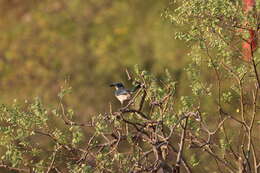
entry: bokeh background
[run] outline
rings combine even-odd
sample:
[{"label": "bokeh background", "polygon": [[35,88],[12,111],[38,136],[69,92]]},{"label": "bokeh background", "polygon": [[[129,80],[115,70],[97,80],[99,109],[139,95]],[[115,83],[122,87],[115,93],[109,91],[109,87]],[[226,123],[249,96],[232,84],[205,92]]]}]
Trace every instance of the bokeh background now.
[{"label": "bokeh background", "polygon": [[[67,109],[72,108],[77,116],[77,122],[87,122],[91,117],[101,113],[108,112],[110,103],[117,109],[120,105],[119,101],[114,98],[114,89],[108,86],[113,82],[122,82],[131,89],[131,82],[127,80],[126,69],[131,73],[137,64],[142,69],[156,76],[158,83],[164,78],[166,68],[177,82],[177,87],[175,97],[177,101],[173,104],[178,104],[179,96],[186,96],[191,94],[190,82],[185,70],[191,60],[188,56],[192,46],[175,39],[174,32],[188,29],[188,26],[180,26],[172,23],[163,15],[165,10],[169,7],[170,0],[39,0],[0,0],[0,104],[12,104],[15,100],[20,103],[32,101],[35,97],[39,97],[47,107],[48,111],[58,106],[58,95],[62,87],[72,86],[72,93],[63,100]],[[202,109],[209,113],[206,116],[209,127],[215,128],[218,118],[217,114],[218,108],[215,101],[217,97],[217,88],[213,88],[213,96],[204,97],[200,99]],[[235,116],[239,114],[239,95],[235,95],[232,104],[223,105],[231,112],[235,112]],[[216,78],[213,70],[209,71],[205,68],[200,76],[203,80],[214,84]],[[202,156],[203,163],[198,172],[202,172],[214,166],[208,156]],[[232,82],[228,78],[223,86],[223,91],[229,89]],[[53,127],[58,126],[64,126],[64,122],[59,120],[51,122]],[[90,134],[90,129],[83,129],[87,139]],[[50,145],[47,140],[36,139],[47,145]],[[234,130],[231,135],[236,134],[237,130],[234,125],[230,125]],[[258,141],[260,135],[255,135],[253,140]],[[239,134],[237,139],[231,139],[235,141],[241,141]],[[193,157],[200,157],[199,152]],[[204,169],[204,163],[208,165]]]},{"label": "bokeh background", "polygon": [[189,60],[185,57],[189,50],[189,46],[174,38],[174,31],[182,29],[170,23],[162,14],[169,5],[169,0],[148,0],[144,1],[136,0],[127,1],[119,0],[75,0],[71,1],[65,0],[46,0],[42,1],[28,0],[0,0],[0,89],[1,93],[0,102],[5,103],[11,103],[15,98],[19,101],[30,100],[37,96],[41,98],[47,106],[57,103],[57,94],[66,81],[72,88],[72,94],[66,99],[66,103],[75,109],[78,114],[86,116],[104,112],[108,109],[109,102],[119,106],[118,101],[113,98],[113,91],[109,86],[110,82],[121,81],[131,88],[125,72],[125,68],[131,72],[136,64],[153,74],[160,80],[167,68],[178,82],[178,92],[188,92],[187,79],[183,70]]}]

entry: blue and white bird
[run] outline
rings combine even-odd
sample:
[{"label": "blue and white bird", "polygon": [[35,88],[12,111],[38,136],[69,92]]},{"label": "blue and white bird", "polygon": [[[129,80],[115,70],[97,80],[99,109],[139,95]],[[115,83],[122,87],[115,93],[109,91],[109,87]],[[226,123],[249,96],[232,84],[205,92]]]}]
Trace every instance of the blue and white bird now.
[{"label": "blue and white bird", "polygon": [[131,90],[125,88],[123,84],[119,82],[120,83],[114,83],[110,84],[110,87],[115,87],[116,91],[115,89],[115,96],[120,102],[122,106],[124,102],[130,100],[133,93],[139,88],[140,88],[140,84],[139,84],[136,86]]}]

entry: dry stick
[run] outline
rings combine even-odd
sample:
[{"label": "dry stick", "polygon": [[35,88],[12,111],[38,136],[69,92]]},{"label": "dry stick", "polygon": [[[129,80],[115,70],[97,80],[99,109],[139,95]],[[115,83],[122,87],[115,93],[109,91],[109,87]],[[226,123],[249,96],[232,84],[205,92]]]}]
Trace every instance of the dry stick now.
[{"label": "dry stick", "polygon": [[57,173],[62,173],[59,169],[55,167],[56,168],[54,168]]},{"label": "dry stick", "polygon": [[[190,167],[187,163],[186,159],[183,157],[181,159],[181,163],[184,167],[185,168],[187,173],[192,173],[192,171]],[[176,153],[178,153],[178,151],[173,145],[169,143],[170,148]]]},{"label": "dry stick", "polygon": [[34,130],[34,133],[49,137],[51,140],[57,144],[58,144],[64,148],[65,149],[69,151],[74,150],[75,150],[85,153],[83,152],[87,152],[85,150],[80,148],[76,148],[70,145],[64,144],[63,144],[60,142],[53,136],[49,133],[44,132],[36,130]]},{"label": "dry stick", "polygon": [[86,149],[85,148],[86,152],[84,152],[83,156],[76,162],[79,163],[84,160],[86,160],[88,153],[89,155],[89,150],[91,146],[91,142],[93,141],[96,136],[95,133],[89,140],[87,144],[87,148]]},{"label": "dry stick", "polygon": [[[223,120],[223,117],[221,111],[222,108],[221,103],[221,94],[220,96],[221,90],[221,81],[219,72],[213,61],[213,59],[209,52],[207,44],[205,44],[206,46],[206,51],[212,65],[214,69],[215,73],[217,77],[218,85],[217,83],[218,87],[218,111],[220,120]],[[230,141],[227,135],[226,129],[224,123],[223,126],[223,131],[225,138],[228,143],[230,143]],[[229,145],[229,147],[231,151],[231,152],[236,159],[238,158],[238,157],[234,151],[231,145]]]},{"label": "dry stick", "polygon": [[257,66],[253,57],[251,61],[253,66],[253,67],[256,78],[258,86],[259,89],[260,87],[260,81],[257,69]]},{"label": "dry stick", "polygon": [[224,159],[221,158],[216,154],[212,150],[209,145],[201,144],[200,142],[198,143],[194,143],[196,146],[197,147],[201,148],[209,154],[215,159],[221,163],[222,164],[226,166],[229,171],[230,172],[234,173],[234,172],[238,171],[237,170],[232,164],[228,162]]},{"label": "dry stick", "polygon": [[222,164],[226,166],[226,167],[229,171],[230,172],[234,173],[237,172],[237,168],[235,168],[232,164],[228,162],[224,159],[221,158],[213,151],[212,150],[210,147],[210,146],[198,143],[194,143],[196,146],[203,149],[203,151],[205,151],[215,159],[219,161]]},{"label": "dry stick", "polygon": [[252,152],[254,165],[255,169],[255,173],[258,173],[258,169],[260,166],[260,161],[257,165],[257,161],[255,149],[253,142],[252,141],[251,147],[252,145]]},{"label": "dry stick", "polygon": [[66,115],[64,106],[61,100],[60,99],[60,104],[59,104],[61,108],[62,114],[62,119],[66,125],[75,126],[89,127],[93,127],[94,125],[92,120],[91,124],[81,123],[74,122],[67,118],[67,115]]},{"label": "dry stick", "polygon": [[235,169],[224,160],[223,160],[213,152],[212,152],[210,148],[205,148],[205,151],[212,156],[217,160],[226,166],[230,172],[234,173],[238,171]]},{"label": "dry stick", "polygon": [[127,120],[122,117],[122,120],[126,123],[132,125],[136,130],[142,134],[144,134],[148,137],[146,138],[149,139],[149,134],[145,131],[142,129],[146,126],[142,126],[142,128],[140,128],[136,125],[138,124]]},{"label": "dry stick", "polygon": [[49,166],[47,171],[45,172],[48,173],[51,171],[52,167],[53,168],[56,157],[57,152],[61,146],[57,147],[59,148],[56,148],[53,154],[53,156],[50,166]]},{"label": "dry stick", "polygon": [[134,104],[134,101],[141,92],[141,89],[139,89],[135,95],[134,94],[134,98],[133,96],[130,101],[129,101],[127,105],[120,109],[122,110],[127,109],[133,102]]},{"label": "dry stick", "polygon": [[132,78],[127,68],[126,67],[126,71],[125,69],[128,79],[128,80],[132,80]]},{"label": "dry stick", "polygon": [[240,101],[241,115],[242,121],[245,122],[246,125],[245,117],[244,113],[245,115],[244,104],[244,95],[243,97],[244,93],[243,86],[241,79],[239,82],[240,96]]},{"label": "dry stick", "polygon": [[12,167],[9,166],[4,164],[0,164],[0,168],[4,168],[10,170],[10,171],[14,171],[23,172],[30,173],[30,170],[29,169],[25,169]]},{"label": "dry stick", "polygon": [[168,107],[170,99],[174,94],[174,91],[172,90],[171,89],[170,87],[169,92],[160,102],[162,103],[166,102],[166,104],[162,112],[164,114],[166,111]]},{"label": "dry stick", "polygon": [[243,124],[245,123],[241,121],[234,117],[230,115],[228,116],[236,122],[242,125],[242,126],[246,126],[246,124]]},{"label": "dry stick", "polygon": [[255,121],[256,115],[256,110],[258,94],[259,87],[257,86],[256,85],[256,89],[255,94],[253,91],[253,113],[251,121],[249,127],[248,134],[249,132],[248,140],[247,153],[248,151],[247,156],[248,154],[247,160],[249,160],[250,147],[251,149],[252,146],[253,153],[253,159],[255,171],[255,173],[257,173],[256,158],[255,152],[253,146],[250,145],[252,145],[252,134],[253,126]]},{"label": "dry stick", "polygon": [[260,168],[260,161],[257,165],[257,169]]},{"label": "dry stick", "polygon": [[134,109],[127,109],[125,110],[121,110],[121,113],[124,113],[122,114],[127,113],[135,113],[139,115],[143,118],[147,120],[149,120],[151,119],[142,112]]},{"label": "dry stick", "polygon": [[215,161],[218,169],[220,173],[223,173],[216,158],[214,158]]},{"label": "dry stick", "polygon": [[257,35],[259,28],[260,24],[260,21],[258,24],[259,26],[257,26],[255,31],[256,33],[255,32],[254,37],[251,43],[250,42],[251,57],[251,62],[253,67],[257,82],[258,86],[259,89],[260,87],[260,81],[257,69],[257,66],[255,62],[253,49],[252,45],[253,47],[252,43],[253,45],[253,40],[256,39],[257,39]]},{"label": "dry stick", "polygon": [[[255,120],[256,110],[256,105],[258,90],[259,87],[260,89],[260,81],[256,65],[254,58],[253,47],[252,48],[252,43],[250,43],[251,60],[252,66],[254,70],[255,78],[256,76],[257,85],[256,94],[252,97],[254,97],[254,105],[253,116],[250,124],[248,128],[248,126],[246,126],[248,129],[248,141],[247,152],[245,156],[249,169],[250,169],[249,159],[249,155],[251,146],[252,139],[251,138],[253,125]],[[257,172],[256,163],[256,159],[253,155],[255,171],[256,172]],[[243,98],[240,98],[241,102],[243,102]],[[258,32],[258,27],[257,25],[256,32]],[[241,82],[240,84],[240,93],[241,91]],[[243,111],[241,111],[242,115],[243,118]],[[255,34],[255,37],[258,35],[256,34]],[[243,120],[245,123],[244,117]],[[253,38],[253,39],[257,39],[255,38]],[[241,107],[243,108],[242,105]]]},{"label": "dry stick", "polygon": [[140,105],[138,111],[141,111],[143,107],[145,99],[147,95],[147,93],[145,89],[144,88],[144,92],[143,95],[141,99]]},{"label": "dry stick", "polygon": [[245,170],[247,170],[245,164],[247,164],[249,172],[251,173],[251,167],[249,159],[249,153],[244,151],[244,147],[242,144],[241,149],[244,156],[245,160],[243,164]]},{"label": "dry stick", "polygon": [[177,173],[180,173],[180,165],[182,157],[184,144],[185,142],[186,131],[187,127],[188,117],[186,117],[185,120],[183,129],[181,139],[181,141],[179,145],[180,147],[178,148],[180,148],[177,156],[176,165],[176,169]]},{"label": "dry stick", "polygon": [[[122,117],[124,122],[134,126],[138,132],[139,131],[141,133],[146,135],[147,136],[147,140],[151,142],[149,142],[150,144],[155,143],[151,140],[153,139],[150,139],[150,135],[141,128],[145,128],[143,127],[139,128],[136,123],[133,123],[127,120]],[[131,109],[133,110],[121,110],[121,113],[129,113],[133,112],[131,113],[136,113],[147,119],[147,115],[146,117],[145,114],[143,112],[136,110],[135,110]],[[153,169],[156,167],[153,166],[154,167],[150,169]],[[149,169],[151,168],[147,168]]]},{"label": "dry stick", "polygon": [[241,78],[239,78],[239,77],[232,69],[222,62],[221,64],[222,64],[224,68],[232,74],[235,78],[239,86],[240,92],[240,98],[241,114],[241,118],[244,126],[247,130],[247,125],[245,121],[244,112],[244,101],[243,92],[243,88],[242,81],[246,74],[245,72]]},{"label": "dry stick", "polygon": [[169,105],[170,99],[170,98],[173,94],[173,90],[172,92],[170,87],[169,91],[169,95],[168,93],[162,100],[161,103],[167,102],[164,104],[164,108],[162,108],[163,110],[161,112],[162,130],[163,135],[166,139],[165,129],[164,126],[165,128],[164,123],[164,115]]},{"label": "dry stick", "polygon": [[[220,95],[221,89],[220,76],[216,66],[215,65],[213,61],[213,59],[209,53],[208,47],[206,43],[205,46],[206,44],[206,51],[212,65],[214,69],[215,73],[217,77],[218,85],[218,106],[219,112],[221,108],[221,104],[220,100],[221,102],[221,97]],[[221,114],[220,112],[220,120],[221,118],[222,120]]]},{"label": "dry stick", "polygon": [[121,135],[119,131],[117,131],[119,136],[118,135],[118,139],[116,139],[112,141],[111,141],[109,145],[111,145],[109,146],[114,148],[110,149],[110,151],[104,155],[109,155],[110,154],[116,150],[118,146],[120,141],[121,141]]},{"label": "dry stick", "polygon": [[218,125],[214,131],[210,132],[210,130],[209,130],[204,122],[201,122],[201,126],[202,130],[203,130],[208,134],[208,138],[206,143],[199,147],[202,147],[206,145],[209,145],[211,141],[211,136],[216,134],[217,132],[222,126],[226,120],[230,119],[230,117],[225,117]]},{"label": "dry stick", "polygon": [[[240,98],[241,117],[243,122],[244,122],[245,126],[245,137],[246,135],[248,139],[251,140],[251,133],[249,131],[249,127],[246,122],[245,116],[244,99],[244,90],[242,82],[242,79],[241,79],[237,82],[239,82]],[[246,140],[243,140],[243,144],[241,146],[241,151],[244,156],[246,163],[244,163],[243,164],[244,169],[246,169],[246,165],[244,164],[247,164],[247,166],[249,170],[250,173],[251,171],[251,167],[249,159],[250,144],[249,146],[249,150],[245,153],[243,148],[245,141]]]},{"label": "dry stick", "polygon": [[169,140],[172,135],[174,130],[179,124],[179,122],[180,124],[182,120],[186,118],[186,116],[181,116],[183,117],[180,117],[178,121],[171,127],[171,130],[169,134],[169,135],[164,139]]},{"label": "dry stick", "polygon": [[[249,138],[250,138],[249,135],[250,137],[250,132],[248,130],[249,128],[246,122],[245,117],[244,101],[244,93],[243,88],[242,79],[240,79],[239,82],[240,97],[240,101],[241,115],[242,121],[244,122],[246,130],[245,135]],[[249,150],[247,154],[245,153],[243,148],[245,140],[242,141],[244,141],[242,145],[241,146],[241,151],[244,156],[244,157],[246,161],[246,163],[250,172],[251,172],[251,168],[249,160]],[[246,168],[246,164],[245,166],[243,162],[243,166],[245,170]]]}]

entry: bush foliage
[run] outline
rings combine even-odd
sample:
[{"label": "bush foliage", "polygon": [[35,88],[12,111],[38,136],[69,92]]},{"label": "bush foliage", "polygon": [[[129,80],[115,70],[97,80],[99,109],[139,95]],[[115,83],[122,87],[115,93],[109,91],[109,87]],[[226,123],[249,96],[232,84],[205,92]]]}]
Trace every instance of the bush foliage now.
[{"label": "bush foliage", "polygon": [[192,50],[189,54],[191,62],[185,69],[191,94],[178,93],[180,84],[167,69],[160,80],[148,72],[137,67],[127,76],[134,85],[137,81],[142,87],[135,93],[127,104],[120,108],[111,105],[107,111],[93,116],[86,122],[82,122],[76,109],[71,109],[64,100],[71,97],[71,88],[64,86],[58,95],[58,102],[55,108],[44,105],[41,100],[37,98],[32,102],[20,103],[16,101],[11,105],[2,104],[0,108],[0,144],[1,154],[0,168],[6,171],[23,172],[90,172],[130,172],[134,173],[147,172],[237,172],[241,173],[258,172],[260,168],[259,106],[259,90],[260,86],[258,65],[260,61],[259,50],[253,52],[250,61],[245,61],[241,49],[241,42],[246,40],[247,32],[253,28],[259,33],[259,1],[252,13],[243,13],[242,4],[236,1],[224,0],[188,0],[190,1],[173,2],[164,13],[165,17],[176,25],[189,25],[183,32],[176,33],[176,38],[185,40]]}]

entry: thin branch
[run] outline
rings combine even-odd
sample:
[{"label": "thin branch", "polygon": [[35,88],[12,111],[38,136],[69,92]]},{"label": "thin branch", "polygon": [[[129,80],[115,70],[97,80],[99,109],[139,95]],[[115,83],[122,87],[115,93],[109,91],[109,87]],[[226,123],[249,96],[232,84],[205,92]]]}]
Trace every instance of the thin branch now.
[{"label": "thin branch", "polygon": [[48,173],[52,170],[51,169],[53,168],[56,157],[57,151],[59,150],[60,146],[57,148],[56,148],[53,154],[53,156],[50,166],[49,166],[47,171],[45,172]]},{"label": "thin branch", "polygon": [[4,168],[10,170],[10,171],[14,171],[23,172],[30,173],[30,170],[29,169],[17,168],[9,166],[5,164],[0,164],[0,168]]},{"label": "thin branch", "polygon": [[180,149],[179,149],[176,162],[176,168],[175,166],[176,172],[176,173],[180,173],[180,165],[183,152],[184,144],[186,133],[188,119],[188,115],[185,119],[184,126],[182,131],[181,140],[179,146]]},{"label": "thin branch", "polygon": [[94,125],[93,120],[92,122],[87,124],[88,123],[80,123],[74,122],[67,118],[67,115],[66,115],[64,106],[61,100],[60,99],[60,104],[59,104],[61,108],[62,112],[62,118],[63,120],[66,125],[75,126],[89,127],[93,127]]},{"label": "thin branch", "polygon": [[[254,59],[253,53],[252,54],[252,60],[251,60],[254,71],[254,73],[256,77],[258,88],[260,88],[260,82],[259,75],[257,70],[257,66]],[[252,52],[254,51],[250,51]],[[251,46],[252,48],[252,45]]]},{"label": "thin branch", "polygon": [[140,105],[138,111],[141,111],[143,107],[144,103],[147,93],[145,89],[144,88],[143,92],[144,90],[143,95],[141,99]]},{"label": "thin branch", "polygon": [[143,118],[147,120],[150,120],[150,118],[142,112],[138,110],[132,109],[121,109],[121,111],[120,109],[121,113],[125,114],[126,113],[135,113],[139,115]]},{"label": "thin branch", "polygon": [[[188,164],[185,158],[182,156],[181,161],[181,163],[184,167],[187,173],[192,173],[192,169],[191,168]],[[173,145],[169,143],[170,148],[176,153],[180,152],[173,146]]]},{"label": "thin branch", "polygon": [[255,172],[257,172],[257,168],[256,164],[257,160],[256,157],[255,152],[252,141],[252,132],[255,121],[256,115],[257,110],[256,110],[258,94],[259,87],[257,85],[256,88],[255,92],[252,93],[253,97],[253,109],[252,118],[249,126],[248,133],[248,142],[247,151],[248,157],[246,157],[246,158],[249,164],[249,157],[251,147],[253,151],[252,153],[253,159],[254,164]]},{"label": "thin branch", "polygon": [[132,78],[127,68],[126,68],[125,72],[126,72],[128,79],[128,80],[132,80]]}]

